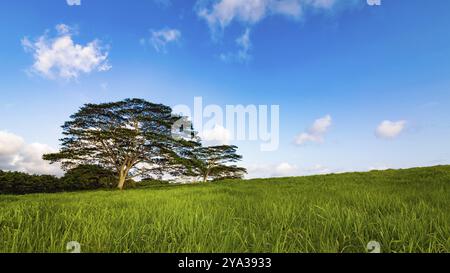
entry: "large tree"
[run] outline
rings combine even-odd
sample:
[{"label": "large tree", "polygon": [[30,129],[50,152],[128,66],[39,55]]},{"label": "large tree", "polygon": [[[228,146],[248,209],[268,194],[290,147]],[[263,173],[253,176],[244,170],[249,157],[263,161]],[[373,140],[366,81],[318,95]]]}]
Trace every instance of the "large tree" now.
[{"label": "large tree", "polygon": [[[127,100],[112,103],[94,104],[86,104],[62,126],[64,137],[61,141],[62,147],[59,153],[44,155],[44,159],[53,162],[61,162],[64,169],[68,170],[81,165],[97,165],[114,171],[118,178],[118,188],[123,189],[126,180],[137,176],[146,177],[153,175],[163,176],[166,172],[170,173],[178,169],[171,167],[184,162],[192,148],[199,146],[196,135],[191,126],[183,126],[176,128],[180,120],[184,120],[182,116],[173,115],[170,107],[164,105],[151,103],[141,99],[125,99]],[[180,132],[185,136],[179,138]]]},{"label": "large tree", "polygon": [[199,177],[204,182],[232,178],[242,178],[247,172],[245,168],[239,167],[233,164],[241,160],[242,156],[237,154],[237,146],[222,145],[220,146],[198,147],[193,149],[193,157],[188,163],[190,176]]}]

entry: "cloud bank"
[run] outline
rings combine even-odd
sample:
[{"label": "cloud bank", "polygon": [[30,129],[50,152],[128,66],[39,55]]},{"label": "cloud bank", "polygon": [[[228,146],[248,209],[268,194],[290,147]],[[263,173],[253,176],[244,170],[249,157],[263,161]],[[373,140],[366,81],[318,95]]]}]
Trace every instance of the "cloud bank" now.
[{"label": "cloud bank", "polygon": [[309,167],[304,167],[302,168],[294,164],[286,162],[282,162],[275,164],[254,164],[247,167],[248,173],[247,178],[260,178],[281,177],[304,176],[324,174],[332,173],[333,171],[326,167],[319,164],[314,165]]},{"label": "cloud bank", "polygon": [[6,131],[0,131],[0,169],[8,171],[18,171],[33,174],[40,174],[61,175],[64,173],[57,164],[51,165],[41,158],[45,154],[54,152],[56,150],[45,144],[37,143],[27,144],[22,137]]}]

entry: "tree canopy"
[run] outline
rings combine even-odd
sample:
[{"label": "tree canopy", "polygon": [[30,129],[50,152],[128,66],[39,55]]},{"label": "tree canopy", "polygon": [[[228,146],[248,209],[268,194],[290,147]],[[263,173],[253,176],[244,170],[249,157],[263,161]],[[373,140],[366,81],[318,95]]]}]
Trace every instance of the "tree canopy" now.
[{"label": "tree canopy", "polygon": [[[115,171],[118,176],[118,188],[123,189],[126,179],[138,176],[162,175],[165,171],[172,172],[170,166],[180,162],[189,149],[200,145],[195,137],[195,131],[191,135],[191,139],[173,137],[173,127],[182,117],[172,114],[172,109],[165,105],[151,103],[141,99],[127,99],[119,102],[98,104],[86,104],[62,126],[64,137],[61,141],[62,147],[59,153],[45,155],[44,159],[54,162],[61,162],[64,169],[68,170],[81,165],[97,165]],[[185,133],[190,128],[182,128]]]},{"label": "tree canopy", "polygon": [[173,114],[170,107],[160,104],[156,104],[140,99],[127,99],[119,102],[96,104],[86,104],[62,126],[64,138],[61,139],[61,150],[57,153],[44,155],[44,159],[52,163],[60,162],[64,169],[69,170],[85,165],[94,165],[104,169],[113,171],[118,178],[118,188],[123,189],[126,181],[135,177],[143,179],[161,179],[166,175],[178,177],[200,177],[204,181],[214,180],[226,178],[241,178],[247,171],[231,164],[241,160],[242,156],[236,154],[237,146],[225,146],[202,147],[200,141],[191,123],[187,117]]},{"label": "tree canopy", "polygon": [[195,148],[193,153],[194,157],[191,161],[190,170],[191,176],[196,176],[201,178],[204,183],[210,180],[219,180],[227,178],[242,178],[247,172],[245,168],[242,168],[235,165],[230,165],[241,160],[243,156],[236,154],[237,148],[236,146],[223,145],[219,146],[200,147]]}]

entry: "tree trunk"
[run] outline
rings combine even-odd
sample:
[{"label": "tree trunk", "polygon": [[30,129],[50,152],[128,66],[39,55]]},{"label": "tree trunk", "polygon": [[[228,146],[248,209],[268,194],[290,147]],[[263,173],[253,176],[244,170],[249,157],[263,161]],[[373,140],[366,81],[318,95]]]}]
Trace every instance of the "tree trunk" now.
[{"label": "tree trunk", "polygon": [[203,183],[206,183],[208,180],[210,171],[208,169],[204,174],[203,179]]},{"label": "tree trunk", "polygon": [[132,164],[128,158],[125,163],[120,168],[119,174],[119,178],[118,189],[123,190],[127,179],[130,171],[132,167]]},{"label": "tree trunk", "polygon": [[118,189],[123,190],[125,183],[126,179],[126,175],[122,174],[119,175],[119,180]]}]

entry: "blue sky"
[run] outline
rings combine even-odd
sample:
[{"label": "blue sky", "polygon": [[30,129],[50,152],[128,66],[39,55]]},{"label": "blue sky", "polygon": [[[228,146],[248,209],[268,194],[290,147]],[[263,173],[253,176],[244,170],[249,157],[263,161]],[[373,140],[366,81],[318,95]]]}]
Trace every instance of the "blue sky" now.
[{"label": "blue sky", "polygon": [[[231,142],[238,145],[252,177],[261,176],[304,175],[318,173],[450,164],[450,2],[446,0],[381,0],[380,6],[369,6],[365,0],[192,0],[180,1],[132,0],[128,1],[82,0],[80,5],[69,5],[66,0],[46,0],[34,1],[17,0],[4,2],[0,11],[0,168],[41,173],[58,173],[40,160],[40,154],[56,149],[61,135],[60,125],[84,103],[112,101],[132,97],[139,97],[173,106],[180,104],[193,105],[194,97],[203,97],[204,104],[231,105],[280,105],[280,145],[276,151],[262,152],[259,148],[260,142],[244,141]],[[62,51],[51,50],[58,40]]]}]

